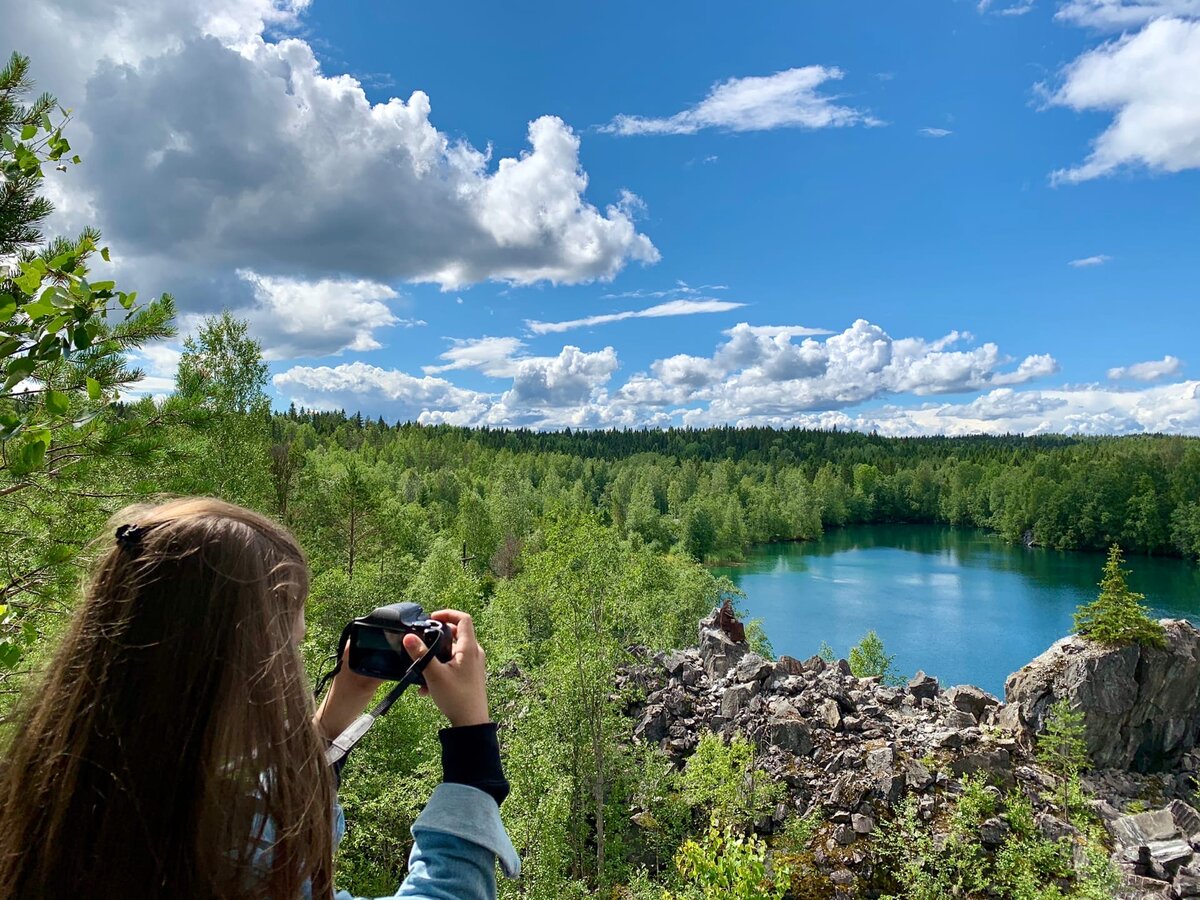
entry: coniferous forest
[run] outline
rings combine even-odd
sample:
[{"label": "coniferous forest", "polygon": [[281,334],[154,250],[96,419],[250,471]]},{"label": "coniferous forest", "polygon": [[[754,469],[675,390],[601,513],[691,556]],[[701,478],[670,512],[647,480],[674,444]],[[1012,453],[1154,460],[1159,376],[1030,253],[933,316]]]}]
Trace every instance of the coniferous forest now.
[{"label": "coniferous forest", "polygon": [[[129,353],[175,333],[173,302],[138,298],[105,279],[108,254],[98,233],[47,242],[38,230],[49,209],[38,193],[41,168],[73,159],[54,103],[24,97],[24,62],[16,57],[0,75],[0,127],[6,188],[0,194],[0,256],[19,260],[0,288],[0,565],[0,721],[7,722],[24,689],[31,688],[78,596],[92,542],[116,508],[166,494],[210,494],[265,512],[294,530],[313,569],[305,650],[313,677],[322,671],[345,621],[400,599],[472,613],[488,652],[493,704],[513,791],[504,814],[524,863],[524,879],[501,890],[529,898],[700,896],[705,864],[760,873],[766,845],[708,830],[718,809],[724,826],[750,829],[775,798],[752,778],[754,751],[746,742],[707,740],[681,771],[655,748],[636,745],[616,676],[635,646],[663,652],[695,643],[697,621],[733,593],[703,563],[733,560],[762,542],[819,539],[825,529],[868,523],[939,523],[992,530],[1010,541],[1081,551],[1120,545],[1135,564],[1139,553],[1200,558],[1200,440],[1180,437],[990,437],[893,439],[858,433],[740,429],[537,433],[389,423],[341,411],[271,410],[263,353],[244,323],[226,314],[212,318],[185,344],[173,393],[159,398],[131,396],[139,377]],[[438,778],[437,711],[411,694],[380,722],[350,759],[341,794],[350,827],[338,859],[339,883],[360,894],[392,890],[404,871],[409,827]],[[797,812],[771,840],[773,849],[801,859],[817,823]]]}]

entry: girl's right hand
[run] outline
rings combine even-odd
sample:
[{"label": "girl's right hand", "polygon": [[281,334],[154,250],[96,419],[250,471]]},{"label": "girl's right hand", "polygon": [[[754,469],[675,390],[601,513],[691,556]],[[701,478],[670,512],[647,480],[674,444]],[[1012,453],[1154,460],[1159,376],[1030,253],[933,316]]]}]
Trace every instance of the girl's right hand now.
[{"label": "girl's right hand", "polygon": [[[468,614],[454,610],[443,610],[432,613],[430,618],[445,623],[453,639],[452,658],[447,664],[433,658],[423,672],[427,687],[420,690],[422,694],[428,694],[454,727],[483,724],[491,721],[488,706],[486,687],[486,662],[484,650],[477,640],[472,619]],[[427,648],[419,636],[409,634],[404,637],[404,648],[414,660],[424,654]]]}]

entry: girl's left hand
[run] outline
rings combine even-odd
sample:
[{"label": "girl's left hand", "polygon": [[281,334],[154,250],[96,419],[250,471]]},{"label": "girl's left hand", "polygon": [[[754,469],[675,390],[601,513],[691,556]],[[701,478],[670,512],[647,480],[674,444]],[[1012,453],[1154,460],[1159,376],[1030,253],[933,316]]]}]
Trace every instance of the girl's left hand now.
[{"label": "girl's left hand", "polygon": [[349,648],[348,644],[342,657],[342,668],[333,679],[328,692],[314,718],[314,723],[322,735],[328,740],[333,741],[369,706],[383,680],[361,675],[352,671],[348,665]]}]

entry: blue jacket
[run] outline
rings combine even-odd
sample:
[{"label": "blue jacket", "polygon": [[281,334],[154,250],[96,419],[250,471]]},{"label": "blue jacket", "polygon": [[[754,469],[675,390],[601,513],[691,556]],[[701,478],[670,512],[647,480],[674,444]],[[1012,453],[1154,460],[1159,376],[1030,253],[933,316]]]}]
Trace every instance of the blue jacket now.
[{"label": "blue jacket", "polygon": [[[456,783],[441,783],[434,791],[428,803],[411,827],[414,843],[409,859],[409,874],[392,897],[408,900],[494,900],[497,894],[495,867],[497,858],[505,875],[513,879],[520,874],[520,861],[501,821],[497,803],[490,795],[476,788]],[[335,843],[340,842],[345,830],[344,814],[338,804],[335,817]],[[334,900],[363,900],[339,890]]]}]

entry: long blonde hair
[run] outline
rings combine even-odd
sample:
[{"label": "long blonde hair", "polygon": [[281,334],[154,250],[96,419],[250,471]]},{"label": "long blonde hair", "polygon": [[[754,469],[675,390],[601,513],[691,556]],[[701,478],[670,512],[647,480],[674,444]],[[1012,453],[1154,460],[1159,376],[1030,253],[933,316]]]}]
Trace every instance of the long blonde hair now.
[{"label": "long blonde hair", "polygon": [[[39,688],[33,689],[0,769],[0,898],[262,898],[296,900],[308,883],[315,898],[331,895],[332,785],[321,742],[312,723],[313,701],[295,637],[309,585],[304,552],[289,531],[257,513],[209,497],[127,507],[115,516],[102,542],[80,607]],[[274,839],[264,853],[262,828],[268,821]],[[115,542],[112,529],[123,525],[138,526]]]}]

